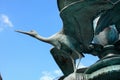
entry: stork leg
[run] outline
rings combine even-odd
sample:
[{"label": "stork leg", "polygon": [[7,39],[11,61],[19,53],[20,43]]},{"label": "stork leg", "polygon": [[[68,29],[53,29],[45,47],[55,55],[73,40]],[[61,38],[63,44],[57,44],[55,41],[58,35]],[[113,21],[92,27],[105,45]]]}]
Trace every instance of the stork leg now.
[{"label": "stork leg", "polygon": [[78,59],[79,59],[77,66],[75,62],[75,61],[71,55],[70,58],[71,58],[74,69],[75,79],[77,79],[77,77],[76,73],[80,63],[81,59],[82,56],[83,58],[83,56],[79,54],[75,49],[74,52],[78,55]]}]

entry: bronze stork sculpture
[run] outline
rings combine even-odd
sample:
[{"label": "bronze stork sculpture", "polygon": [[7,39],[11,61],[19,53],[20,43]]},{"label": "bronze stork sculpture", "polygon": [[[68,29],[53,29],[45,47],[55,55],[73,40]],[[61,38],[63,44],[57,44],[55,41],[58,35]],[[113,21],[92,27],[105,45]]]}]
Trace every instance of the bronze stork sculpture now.
[{"label": "bronze stork sculpture", "polygon": [[86,52],[90,52],[93,50],[93,46],[91,46],[92,41],[94,36],[93,21],[100,13],[111,8],[114,5],[108,0],[57,0],[58,6],[58,10],[59,8],[61,18],[63,22],[63,29],[59,32],[48,38],[41,37],[37,32],[33,30],[28,32],[19,30],[17,30],[17,32],[31,36],[39,40],[53,45],[55,47],[50,50],[52,51],[50,51],[53,57],[60,68],[65,76],[66,76],[73,72],[76,72],[75,67],[75,60],[84,56],[83,53]]}]

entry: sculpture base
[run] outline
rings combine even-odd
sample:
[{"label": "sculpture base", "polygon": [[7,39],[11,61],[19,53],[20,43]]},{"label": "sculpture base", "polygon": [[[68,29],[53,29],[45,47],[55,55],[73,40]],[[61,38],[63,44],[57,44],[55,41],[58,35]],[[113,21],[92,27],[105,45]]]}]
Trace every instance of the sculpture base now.
[{"label": "sculpture base", "polygon": [[87,69],[87,71],[85,68],[85,71],[79,72],[82,70],[78,70],[78,72],[77,73],[73,73],[68,76],[67,77],[63,79],[58,79],[61,80],[120,80],[120,56],[110,56],[112,57],[104,58],[98,61]]}]

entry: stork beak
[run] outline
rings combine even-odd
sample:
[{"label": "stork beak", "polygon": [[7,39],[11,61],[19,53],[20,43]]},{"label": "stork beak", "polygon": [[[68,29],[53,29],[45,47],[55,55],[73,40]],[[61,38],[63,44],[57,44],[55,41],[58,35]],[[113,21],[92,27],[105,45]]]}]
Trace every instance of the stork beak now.
[{"label": "stork beak", "polygon": [[19,30],[16,30],[14,31],[20,33],[25,34],[29,34],[30,32],[23,31]]},{"label": "stork beak", "polygon": [[33,30],[32,30],[28,32],[19,30],[16,30],[14,31],[20,33],[25,34],[31,36],[35,36],[35,34]]}]

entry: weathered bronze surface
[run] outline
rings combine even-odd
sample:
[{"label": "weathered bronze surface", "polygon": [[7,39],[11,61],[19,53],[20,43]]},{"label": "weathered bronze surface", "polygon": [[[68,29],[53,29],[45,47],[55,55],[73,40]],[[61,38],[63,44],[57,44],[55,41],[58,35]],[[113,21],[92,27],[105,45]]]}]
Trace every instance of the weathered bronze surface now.
[{"label": "weathered bronze surface", "polygon": [[[118,74],[120,73],[120,42],[119,38],[120,28],[120,0],[57,0],[58,8],[60,12],[60,16],[63,22],[63,29],[59,32],[52,36],[48,38],[41,37],[37,32],[33,30],[28,32],[19,30],[16,31],[33,37],[39,40],[50,44],[54,46],[50,51],[53,57],[57,64],[60,68],[64,75],[65,76],[59,79],[60,80],[70,80],[115,80],[119,80],[120,78]],[[99,61],[98,61],[91,66],[87,68],[79,69],[77,70],[75,61],[77,60],[75,59],[80,59],[84,57],[84,53],[93,54],[91,55],[97,56],[99,57]],[[93,20],[97,18],[98,16],[99,18],[97,22],[97,26],[94,27]]]}]

